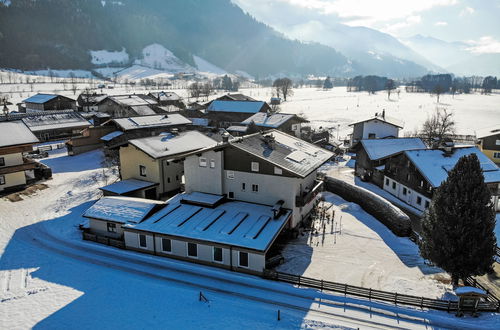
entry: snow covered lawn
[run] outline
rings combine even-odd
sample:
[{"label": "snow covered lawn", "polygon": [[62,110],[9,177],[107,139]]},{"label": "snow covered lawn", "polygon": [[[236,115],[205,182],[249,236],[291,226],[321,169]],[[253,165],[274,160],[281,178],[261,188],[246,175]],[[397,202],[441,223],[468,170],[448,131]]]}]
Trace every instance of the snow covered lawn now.
[{"label": "snow covered lawn", "polygon": [[279,271],[303,275],[309,277],[376,289],[432,298],[449,298],[453,287],[449,284],[449,276],[440,269],[426,265],[419,255],[418,247],[407,238],[401,238],[396,236],[387,228],[356,204],[348,202],[338,196],[328,192],[324,192],[325,205],[331,220],[331,215],[334,210],[334,221],[324,221],[325,227],[325,234],[323,238],[323,223],[319,219],[315,220],[313,232],[309,232],[288,244],[284,250],[285,263],[278,267]]}]

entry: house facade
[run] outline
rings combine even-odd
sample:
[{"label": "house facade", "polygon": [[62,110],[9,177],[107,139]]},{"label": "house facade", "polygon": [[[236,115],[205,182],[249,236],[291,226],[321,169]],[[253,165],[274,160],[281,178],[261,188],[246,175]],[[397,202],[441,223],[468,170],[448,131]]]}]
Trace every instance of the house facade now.
[{"label": "house facade", "polygon": [[500,125],[480,130],[477,134],[478,146],[482,152],[496,164],[500,167]]},{"label": "house facade", "polygon": [[394,118],[385,115],[385,110],[381,113],[376,113],[374,117],[368,119],[353,123],[348,126],[353,126],[353,131],[351,135],[350,141],[350,145],[352,148],[355,144],[364,139],[375,139],[391,137],[399,137],[399,130],[403,128],[404,124],[400,121]]},{"label": "house facade", "polygon": [[425,149],[426,147],[422,140],[418,138],[398,138],[394,139],[388,138],[386,139],[374,139],[362,140],[354,147],[354,151],[356,152],[355,175],[366,181],[370,181],[382,188],[383,186],[385,166],[388,159],[392,156],[406,150]]},{"label": "house facade", "polygon": [[478,149],[474,147],[466,147],[460,148],[439,149],[426,149],[405,151],[390,157],[385,165],[383,189],[387,191],[409,205],[423,212],[429,207],[434,192],[448,176],[448,172],[453,168],[461,157],[475,153],[479,158],[485,179],[485,182],[488,186],[492,194],[492,202],[496,211],[500,210],[499,196],[500,194],[500,169]]},{"label": "house facade", "polygon": [[280,202],[284,208],[292,210],[292,215],[288,228],[295,229],[309,214],[314,205],[314,201],[322,187],[322,182],[317,180],[317,169],[334,155],[330,152],[279,131],[273,130],[266,132],[258,133],[230,140],[215,147],[200,151],[186,157],[184,161],[185,181],[185,189],[186,193],[197,192],[220,195],[226,195],[229,199],[273,206]]},{"label": "house facade", "polygon": [[184,165],[181,159],[184,154],[216,144],[215,141],[199,132],[195,131],[189,131],[185,132],[160,134],[159,136],[130,140],[127,144],[122,146],[119,151],[120,161],[120,175],[122,180],[135,179],[158,184],[157,186],[152,188],[155,192],[149,192],[147,198],[155,198],[180,190],[184,171]]},{"label": "house facade", "polygon": [[23,154],[33,150],[33,144],[39,142],[36,137],[22,121],[8,121],[6,122],[0,122],[0,192],[22,187],[26,185],[28,179],[35,177],[34,171],[37,166],[36,162],[24,158]]}]

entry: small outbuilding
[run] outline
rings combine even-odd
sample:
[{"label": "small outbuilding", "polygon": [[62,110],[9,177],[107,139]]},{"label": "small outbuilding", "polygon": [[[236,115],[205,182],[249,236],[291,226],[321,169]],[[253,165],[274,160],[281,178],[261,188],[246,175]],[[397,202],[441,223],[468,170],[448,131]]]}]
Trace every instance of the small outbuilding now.
[{"label": "small outbuilding", "polygon": [[458,308],[457,312],[457,316],[463,316],[465,312],[469,312],[476,317],[477,314],[478,306],[481,301],[487,298],[487,293],[483,290],[478,288],[467,286],[463,286],[455,289],[455,293],[459,298]]}]

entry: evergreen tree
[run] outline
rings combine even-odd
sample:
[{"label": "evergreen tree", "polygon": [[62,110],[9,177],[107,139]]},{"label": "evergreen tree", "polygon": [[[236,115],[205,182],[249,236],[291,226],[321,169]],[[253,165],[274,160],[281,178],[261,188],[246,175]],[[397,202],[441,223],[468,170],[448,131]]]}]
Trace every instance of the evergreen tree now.
[{"label": "evergreen tree", "polygon": [[325,80],[323,84],[323,89],[331,89],[333,88],[333,84],[329,76],[325,79]]},{"label": "evergreen tree", "polygon": [[464,279],[470,276],[482,275],[492,270],[496,245],[496,239],[494,234],[495,220],[495,215],[491,202],[491,194],[485,183],[478,157],[474,154],[460,158],[456,165],[450,172],[448,177],[435,192],[431,205],[423,220],[422,227],[422,239],[420,243],[421,255],[446,271],[452,276],[453,283],[457,285],[459,279]]}]

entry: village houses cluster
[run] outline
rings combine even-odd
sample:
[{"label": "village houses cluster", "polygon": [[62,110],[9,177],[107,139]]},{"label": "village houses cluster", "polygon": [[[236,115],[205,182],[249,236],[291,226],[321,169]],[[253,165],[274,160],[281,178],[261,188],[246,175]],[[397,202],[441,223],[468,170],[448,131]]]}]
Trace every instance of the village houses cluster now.
[{"label": "village houses cluster", "polygon": [[38,94],[28,98],[18,105],[20,111],[0,115],[0,192],[5,193],[51,176],[50,168],[36,161],[36,155],[44,151],[44,146],[33,147],[41,142],[64,140],[69,156],[102,148],[108,157],[119,162],[120,180],[100,188],[103,196],[82,215],[89,221],[81,227],[85,239],[151,254],[190,261],[260,275],[276,255],[275,242],[299,234],[311,214],[324,185],[317,170],[344,150],[356,153],[354,175],[379,187],[404,203],[408,211],[423,212],[429,207],[435,189],[439,187],[460,157],[473,153],[479,157],[485,180],[490,188],[495,210],[500,211],[500,126],[479,132],[476,145],[445,144],[431,149],[418,137],[399,137],[403,122],[386,115],[385,111],[365,120],[351,124],[353,132],[342,146],[330,140],[329,132],[314,131],[299,115],[275,112],[269,104],[241,94],[227,94],[204,104],[195,102],[188,104],[174,92],[123,95],[81,94],[76,101],[60,95]]}]

